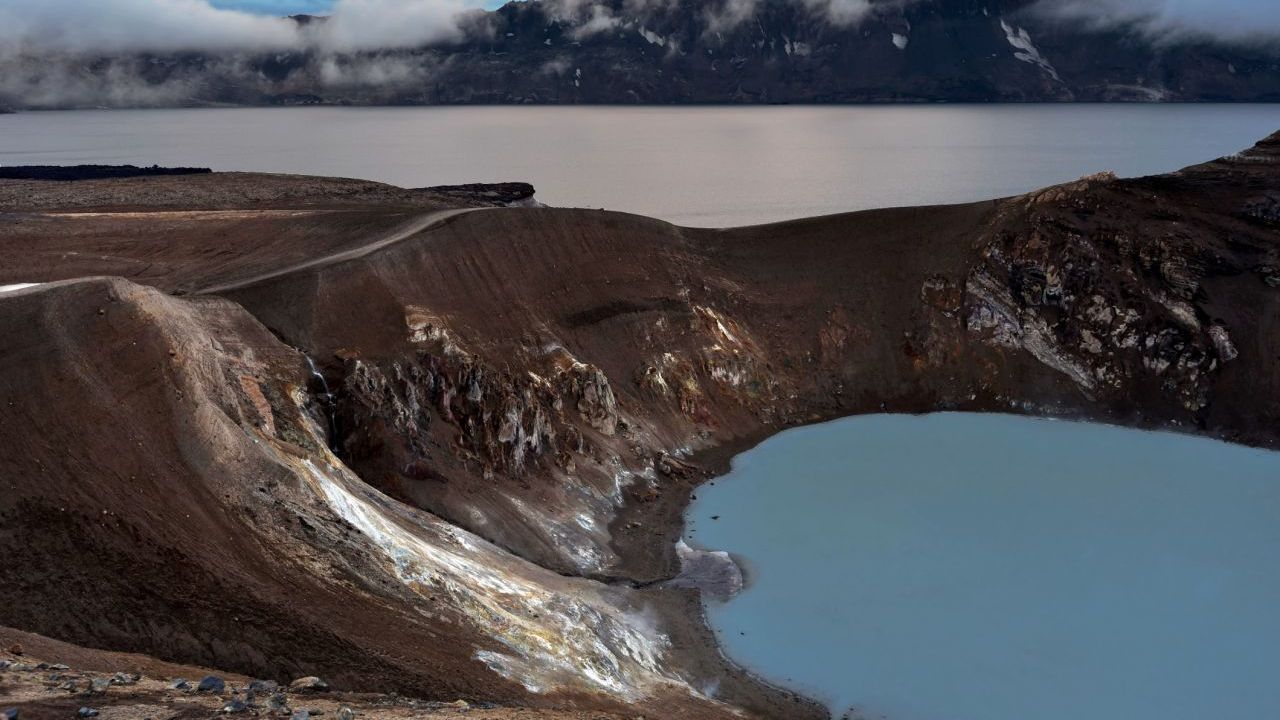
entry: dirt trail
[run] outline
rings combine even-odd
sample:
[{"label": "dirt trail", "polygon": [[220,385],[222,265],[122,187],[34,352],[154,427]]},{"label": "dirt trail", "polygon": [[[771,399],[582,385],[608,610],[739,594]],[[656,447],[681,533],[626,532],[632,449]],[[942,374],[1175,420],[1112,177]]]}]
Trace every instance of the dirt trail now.
[{"label": "dirt trail", "polygon": [[273,279],[305,271],[361,258],[403,241],[447,223],[451,218],[480,210],[475,207],[437,211],[421,215],[403,226],[380,238],[338,253],[310,260],[277,270],[225,284],[215,285],[199,290],[200,294],[215,295],[260,284]]}]

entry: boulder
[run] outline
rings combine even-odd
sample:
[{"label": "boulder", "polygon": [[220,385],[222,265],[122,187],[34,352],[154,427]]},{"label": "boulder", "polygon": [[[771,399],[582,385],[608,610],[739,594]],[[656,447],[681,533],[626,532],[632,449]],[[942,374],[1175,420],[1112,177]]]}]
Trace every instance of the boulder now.
[{"label": "boulder", "polygon": [[290,684],[289,689],[296,692],[320,692],[328,689],[328,685],[321,678],[314,676],[307,676],[296,679]]},{"label": "boulder", "polygon": [[212,675],[202,678],[197,687],[198,692],[219,693],[225,691],[225,682],[222,678]]},{"label": "boulder", "polygon": [[272,680],[263,680],[255,679],[250,682],[247,689],[251,691],[268,693],[271,692],[275,692],[279,687],[278,683]]},{"label": "boulder", "polygon": [[286,696],[283,693],[275,692],[268,699],[267,706],[269,711],[275,713],[283,713],[288,711],[288,704]]}]

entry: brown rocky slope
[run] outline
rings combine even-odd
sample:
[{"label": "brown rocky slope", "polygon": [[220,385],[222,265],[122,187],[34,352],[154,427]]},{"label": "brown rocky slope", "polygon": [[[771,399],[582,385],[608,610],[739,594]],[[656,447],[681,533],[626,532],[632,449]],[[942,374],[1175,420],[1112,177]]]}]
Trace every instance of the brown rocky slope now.
[{"label": "brown rocky slope", "polygon": [[820,711],[744,677],[715,654],[690,592],[662,586],[678,571],[679,514],[693,488],[734,452],[784,427],[862,412],[956,409],[1062,415],[1195,432],[1262,446],[1277,446],[1280,254],[1280,136],[1241,154],[1169,175],[1128,180],[1103,175],[1016,198],[958,206],[874,211],[732,230],[692,230],[637,216],[585,210],[464,208],[455,200],[352,181],[225,175],[0,187],[0,283],[64,281],[0,295],[0,424],[10,450],[0,460],[0,620],[70,642],[272,677],[318,672],[340,686],[558,708],[634,709],[660,717],[803,716]]}]

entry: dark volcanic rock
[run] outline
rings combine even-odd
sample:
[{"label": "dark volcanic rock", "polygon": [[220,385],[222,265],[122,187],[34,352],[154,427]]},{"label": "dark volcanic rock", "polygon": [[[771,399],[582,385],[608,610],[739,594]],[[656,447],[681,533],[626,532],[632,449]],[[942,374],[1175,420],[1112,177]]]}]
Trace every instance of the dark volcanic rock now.
[{"label": "dark volcanic rock", "polygon": [[201,692],[218,693],[222,692],[225,688],[225,682],[221,677],[211,675],[202,678],[197,687],[197,691]]},{"label": "dark volcanic rock", "polygon": [[273,692],[269,697],[267,703],[267,711],[274,713],[280,713],[285,712],[288,708],[288,702],[287,698],[283,693],[277,692]]},{"label": "dark volcanic rock", "polygon": [[435,186],[424,188],[424,190],[446,197],[460,200],[499,205],[511,205],[531,200],[536,192],[532,184],[519,182],[510,182],[506,183],[480,183],[457,185]]},{"label": "dark volcanic rock", "polygon": [[255,679],[249,683],[247,688],[249,691],[258,692],[273,693],[277,690],[279,686],[277,682],[272,680],[265,680]]},{"label": "dark volcanic rock", "polygon": [[110,681],[112,685],[126,686],[135,684],[140,680],[140,676],[136,673],[131,673],[117,672],[112,677]]},{"label": "dark volcanic rock", "polygon": [[82,180],[94,180],[118,178],[204,174],[212,172],[207,168],[167,168],[158,166],[140,167],[129,165],[76,165],[74,166],[0,166],[0,179],[21,180],[73,181]]}]

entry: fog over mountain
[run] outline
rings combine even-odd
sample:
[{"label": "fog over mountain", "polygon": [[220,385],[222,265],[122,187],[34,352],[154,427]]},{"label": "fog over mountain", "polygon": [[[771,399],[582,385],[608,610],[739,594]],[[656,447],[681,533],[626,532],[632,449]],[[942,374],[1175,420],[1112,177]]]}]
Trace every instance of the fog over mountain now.
[{"label": "fog over mountain", "polygon": [[92,4],[77,0],[5,0],[0,3],[0,53],[96,53],[251,50],[266,51],[312,48],[348,51],[410,47],[436,42],[458,33],[458,15],[470,7],[462,0],[339,0],[323,24],[300,24],[289,18],[216,8],[204,0],[98,0]]},{"label": "fog over mountain", "polygon": [[1266,0],[1224,0],[1217,2],[1210,0],[1040,0],[1035,10],[1044,16],[1073,20],[1097,28],[1131,27],[1153,38],[1175,40],[1188,38],[1217,39],[1229,42],[1260,44],[1273,43],[1280,34],[1280,4]]},{"label": "fog over mountain", "polygon": [[[365,104],[992,101],[1266,101],[1280,99],[1280,6],[1232,0],[1215,4],[1145,0],[668,0],[529,0],[486,11],[470,0],[354,0],[240,3],[258,13],[212,6],[207,0],[0,0],[0,103],[14,108],[325,103]],[[264,12],[322,8],[325,15],[272,16]]]}]

